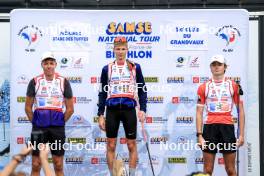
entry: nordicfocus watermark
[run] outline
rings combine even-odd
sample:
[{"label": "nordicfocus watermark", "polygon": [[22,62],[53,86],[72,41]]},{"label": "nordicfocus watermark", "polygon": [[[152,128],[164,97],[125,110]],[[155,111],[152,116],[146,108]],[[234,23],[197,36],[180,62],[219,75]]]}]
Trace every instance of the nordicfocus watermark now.
[{"label": "nordicfocus watermark", "polygon": [[218,144],[213,143],[209,143],[209,141],[205,141],[203,145],[200,144],[192,141],[187,141],[182,143],[176,142],[177,143],[171,142],[161,143],[159,144],[159,148],[160,150],[175,151],[182,151],[199,150],[205,150],[216,151],[214,150],[221,151],[233,151],[237,150],[237,143],[216,143]]},{"label": "nordicfocus watermark", "polygon": [[137,92],[138,90],[138,88],[140,88],[145,92],[154,92],[159,93],[172,92],[172,90],[173,90],[171,85],[165,85],[167,84],[161,85],[144,85],[141,83],[136,83],[135,85],[121,84],[117,84],[112,86],[108,85],[102,86],[102,84],[94,85],[94,91],[96,92],[100,91],[99,92],[105,91],[103,92],[109,92],[121,91],[121,90],[125,92]]},{"label": "nordicfocus watermark", "polygon": [[67,143],[67,142],[62,144],[62,142],[61,140],[57,140],[53,143],[37,143],[35,140],[33,143],[30,141],[27,142],[27,146],[32,146],[33,150],[44,150],[44,145],[42,144],[48,144],[51,150],[63,150],[67,151],[76,150],[82,151],[80,150],[97,151],[105,151],[106,149],[106,144],[104,143],[75,143],[71,142]]}]

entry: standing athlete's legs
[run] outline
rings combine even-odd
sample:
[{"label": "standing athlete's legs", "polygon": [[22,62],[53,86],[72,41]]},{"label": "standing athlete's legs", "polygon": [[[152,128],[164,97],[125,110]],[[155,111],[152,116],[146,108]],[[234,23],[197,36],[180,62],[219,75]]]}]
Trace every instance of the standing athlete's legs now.
[{"label": "standing athlete's legs", "polygon": [[214,167],[215,155],[217,154],[213,153],[203,152],[204,166],[204,172],[208,174],[212,175]]},{"label": "standing athlete's legs", "polygon": [[218,143],[219,139],[219,129],[218,125],[212,124],[205,124],[203,128],[203,137],[205,141],[205,145],[203,149],[204,168],[204,172],[208,174],[212,175],[214,168],[215,156],[217,152],[217,148],[216,147]]},{"label": "standing athlete's legs", "polygon": [[127,145],[129,152],[129,174],[132,176],[136,175],[135,174],[137,161],[138,157],[137,150],[136,138],[137,134],[137,120],[136,111],[133,107],[133,109],[128,109],[121,111],[121,115],[122,115],[121,119],[123,123],[124,128],[126,135],[127,141]]},{"label": "standing athlete's legs", "polygon": [[134,139],[128,139],[127,142],[127,144],[129,152],[129,164],[130,172],[135,172],[136,166],[138,157],[137,150],[136,140]]},{"label": "standing athlete's legs", "polygon": [[41,162],[39,156],[33,155],[32,156],[32,169],[31,176],[39,176],[40,174],[41,166]]},{"label": "standing athlete's legs", "polygon": [[51,151],[53,163],[56,176],[64,176],[63,165],[63,160],[65,151],[64,150],[63,145],[65,142],[65,127],[63,126],[59,126],[55,127],[50,127],[48,128],[49,132],[48,134],[49,140],[51,147],[50,149]]},{"label": "standing athlete's legs", "polygon": [[222,123],[220,127],[221,135],[223,140],[224,148],[222,151],[225,163],[225,169],[227,173],[228,176],[236,176],[235,159],[236,161],[236,139],[234,131],[235,131],[234,125],[223,124]]},{"label": "standing athlete's legs", "polygon": [[111,173],[113,170],[113,161],[115,157],[115,153],[117,138],[107,138],[107,159],[108,167]]},{"label": "standing athlete's legs", "polygon": [[225,169],[227,173],[228,176],[236,176],[235,161],[236,157],[236,153],[223,153],[224,160],[225,164]]},{"label": "standing athlete's legs", "polygon": [[115,152],[117,140],[118,131],[120,123],[120,119],[119,115],[121,110],[108,108],[106,110],[106,124],[105,122],[107,141],[107,152],[106,154],[108,167],[110,171],[110,172],[112,176],[113,168],[113,161],[115,157]]},{"label": "standing athlete's legs", "polygon": [[55,172],[56,176],[64,176],[63,167],[63,156],[60,156],[52,155],[52,158]]},{"label": "standing athlete's legs", "polygon": [[32,158],[32,167],[31,176],[38,176],[40,175],[41,165],[41,161],[39,155],[39,144],[43,143],[43,144],[47,142],[47,133],[46,129],[41,128],[33,126],[32,128],[31,137],[31,144],[33,145]]}]

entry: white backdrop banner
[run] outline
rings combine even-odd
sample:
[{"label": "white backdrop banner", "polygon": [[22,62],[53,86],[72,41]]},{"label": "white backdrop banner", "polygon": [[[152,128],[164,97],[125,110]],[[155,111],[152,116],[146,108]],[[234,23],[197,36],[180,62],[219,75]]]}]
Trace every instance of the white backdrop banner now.
[{"label": "white backdrop banner", "polygon": [[[245,93],[247,90],[246,84],[247,80],[248,30],[249,17],[246,10],[231,10],[132,10],[116,11],[44,10],[14,10],[11,14],[11,99],[11,154],[17,153],[29,139],[31,130],[31,124],[26,117],[24,110],[26,90],[28,82],[35,76],[42,73],[40,58],[43,52],[49,50],[54,52],[57,59],[57,71],[69,80],[73,90],[75,101],[75,112],[66,125],[66,142],[74,144],[72,148],[66,151],[64,159],[64,167],[65,175],[77,176],[98,175],[108,175],[105,155],[106,143],[105,133],[98,128],[97,107],[100,74],[103,66],[114,60],[112,40],[117,36],[125,36],[129,42],[129,51],[126,57],[140,64],[148,87],[148,98],[146,124],[151,155],[156,175],[164,175],[171,176],[185,175],[195,171],[202,171],[203,167],[202,153],[195,144],[196,140],[195,114],[196,110],[196,94],[198,86],[210,78],[209,58],[216,54],[222,54],[226,57],[228,66],[226,75],[232,79],[240,80]],[[137,138],[139,157],[137,171],[137,175],[152,175],[146,150],[139,124]],[[128,154],[123,127],[119,131],[119,136],[117,150],[128,166]],[[219,176],[225,175],[223,156],[220,154],[216,156],[214,175]],[[246,175],[246,167],[247,159],[245,153],[245,147],[241,147],[240,152],[240,175]],[[31,168],[31,158],[29,157],[18,169],[29,173]],[[247,99],[246,94],[243,99],[247,108]],[[237,121],[237,114],[234,110],[234,120]]]}]

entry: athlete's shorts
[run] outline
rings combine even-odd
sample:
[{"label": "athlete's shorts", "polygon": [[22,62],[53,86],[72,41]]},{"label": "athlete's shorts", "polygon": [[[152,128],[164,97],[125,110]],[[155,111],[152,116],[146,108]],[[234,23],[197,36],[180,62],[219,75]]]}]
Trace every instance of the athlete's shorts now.
[{"label": "athlete's shorts", "polygon": [[205,141],[205,147],[203,150],[204,152],[213,153],[217,153],[218,151],[222,153],[231,153],[236,152],[236,138],[234,132],[234,125],[224,124],[205,124],[203,128],[203,135],[202,135]]},{"label": "athlete's shorts", "polygon": [[35,127],[33,125],[32,129],[31,138],[31,142],[33,145],[34,148],[36,146],[33,151],[32,154],[37,156],[39,155],[39,151],[38,144],[41,143],[45,144],[46,143],[50,143],[50,148],[52,156],[53,155],[59,156],[63,156],[65,152],[63,146],[63,145],[65,142],[65,130],[64,126],[55,126],[43,128]]},{"label": "athlete's shorts", "polygon": [[122,121],[127,139],[136,139],[137,133],[137,119],[136,112],[135,108],[127,108],[119,109],[107,107],[106,114],[106,136],[109,138],[116,138],[118,134],[118,130],[120,125],[120,121]]}]

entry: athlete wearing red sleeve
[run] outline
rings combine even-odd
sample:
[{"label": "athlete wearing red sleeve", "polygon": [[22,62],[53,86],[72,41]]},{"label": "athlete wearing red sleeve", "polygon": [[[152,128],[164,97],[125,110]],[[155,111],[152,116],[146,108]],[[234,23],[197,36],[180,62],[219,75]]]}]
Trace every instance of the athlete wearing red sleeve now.
[{"label": "athlete wearing red sleeve", "polygon": [[[213,76],[210,80],[200,85],[197,92],[198,98],[196,114],[196,123],[197,131],[198,143],[202,145],[203,154],[204,162],[204,172],[205,172],[211,175],[213,171],[215,156],[218,150],[222,153],[225,161],[225,165],[226,171],[229,176],[236,176],[235,161],[237,145],[239,146],[243,145],[244,141],[244,112],[243,105],[239,99],[239,88],[237,84],[233,81],[224,77],[225,72],[227,67],[225,58],[221,55],[217,55],[212,57],[210,64],[211,71]],[[234,132],[234,125],[232,114],[232,109],[234,105],[239,106],[240,134],[238,141],[236,139]],[[203,121],[203,114],[204,108],[206,111],[206,115]]]}]

